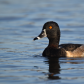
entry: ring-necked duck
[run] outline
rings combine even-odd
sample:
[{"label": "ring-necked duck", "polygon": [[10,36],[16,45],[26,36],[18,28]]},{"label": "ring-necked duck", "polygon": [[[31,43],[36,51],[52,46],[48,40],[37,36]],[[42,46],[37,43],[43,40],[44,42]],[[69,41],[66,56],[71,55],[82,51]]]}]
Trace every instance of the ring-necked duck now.
[{"label": "ring-necked duck", "polygon": [[47,47],[45,49],[42,54],[43,56],[54,57],[84,57],[84,45],[80,44],[63,44],[59,45],[60,37],[60,31],[59,26],[56,22],[50,21],[48,22],[46,22],[43,27],[41,34],[37,37],[34,38],[34,40],[36,40],[40,39],[44,37],[47,37],[49,39],[49,43]]}]

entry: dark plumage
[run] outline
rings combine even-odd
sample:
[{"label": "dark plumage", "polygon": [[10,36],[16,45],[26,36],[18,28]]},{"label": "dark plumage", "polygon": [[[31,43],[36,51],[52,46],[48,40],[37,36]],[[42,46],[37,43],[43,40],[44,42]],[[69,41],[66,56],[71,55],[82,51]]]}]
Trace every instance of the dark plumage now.
[{"label": "dark plumage", "polygon": [[[53,57],[83,57],[84,55],[83,51],[84,53],[84,45],[80,44],[63,44],[59,45],[60,37],[60,31],[59,27],[57,23],[52,21],[48,21],[50,22],[46,22],[43,27],[41,34],[37,37],[34,38],[34,40],[41,39],[41,38],[46,37],[49,39],[49,43],[47,47],[48,48],[44,48],[46,49],[44,50],[42,55],[44,56]],[[81,56],[78,56],[79,55]]]}]

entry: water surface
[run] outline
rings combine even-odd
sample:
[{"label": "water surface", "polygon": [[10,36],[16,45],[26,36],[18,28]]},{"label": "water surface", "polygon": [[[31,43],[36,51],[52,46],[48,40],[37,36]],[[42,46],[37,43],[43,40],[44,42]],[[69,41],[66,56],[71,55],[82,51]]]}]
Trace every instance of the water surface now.
[{"label": "water surface", "polygon": [[59,24],[61,32],[60,44],[63,43],[76,43],[83,44],[84,42],[84,0],[0,0],[0,84],[47,84],[73,84],[84,84],[84,58],[68,58],[52,59],[48,59],[44,57],[42,57],[42,53],[45,48],[48,44],[48,40],[47,38],[43,38],[43,39],[37,41],[33,41],[33,38],[38,35],[41,31],[43,24],[47,21],[55,21]]}]

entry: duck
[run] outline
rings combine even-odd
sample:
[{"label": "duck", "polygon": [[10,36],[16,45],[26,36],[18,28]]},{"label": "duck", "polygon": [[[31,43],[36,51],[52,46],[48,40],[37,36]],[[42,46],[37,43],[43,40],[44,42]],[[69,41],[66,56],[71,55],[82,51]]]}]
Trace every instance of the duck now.
[{"label": "duck", "polygon": [[42,54],[42,56],[47,57],[59,57],[57,58],[62,57],[84,57],[84,45],[82,44],[71,44],[73,43],[61,44],[59,46],[60,38],[60,29],[58,23],[57,23],[53,21],[50,21],[46,22],[43,26],[41,33],[36,37],[33,39],[34,41],[40,39],[44,37],[47,37],[49,40],[49,44],[48,45],[44,50]]}]

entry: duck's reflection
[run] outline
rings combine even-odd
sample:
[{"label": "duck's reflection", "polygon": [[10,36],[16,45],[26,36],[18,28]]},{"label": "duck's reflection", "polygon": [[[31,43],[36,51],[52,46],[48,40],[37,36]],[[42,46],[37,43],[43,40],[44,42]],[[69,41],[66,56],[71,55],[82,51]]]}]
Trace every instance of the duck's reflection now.
[{"label": "duck's reflection", "polygon": [[60,79],[60,78],[57,74],[61,73],[60,72],[60,71],[59,58],[48,58],[49,68],[49,77],[47,78],[52,79]]}]

